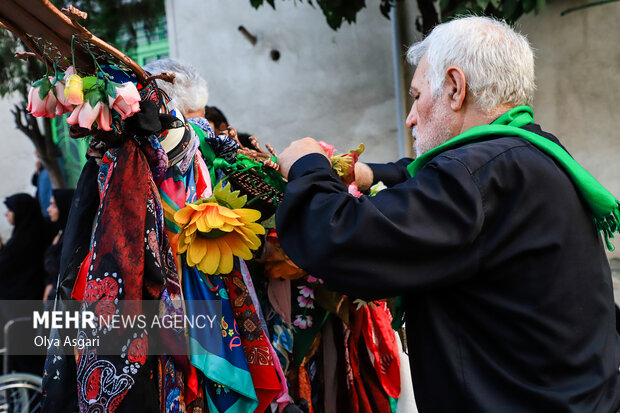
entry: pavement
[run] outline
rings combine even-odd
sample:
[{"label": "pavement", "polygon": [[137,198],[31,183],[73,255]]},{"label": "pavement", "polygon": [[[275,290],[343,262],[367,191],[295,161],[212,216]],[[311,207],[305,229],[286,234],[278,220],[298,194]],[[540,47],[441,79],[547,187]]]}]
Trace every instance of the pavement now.
[{"label": "pavement", "polygon": [[614,295],[616,303],[620,304],[620,259],[610,259],[610,265],[612,273],[612,278],[614,290]]}]

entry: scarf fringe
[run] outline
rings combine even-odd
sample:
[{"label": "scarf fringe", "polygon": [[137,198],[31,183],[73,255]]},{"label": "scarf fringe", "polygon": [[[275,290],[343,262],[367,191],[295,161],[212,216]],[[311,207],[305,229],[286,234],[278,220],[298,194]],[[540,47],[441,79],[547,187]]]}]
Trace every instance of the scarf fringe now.
[{"label": "scarf fringe", "polygon": [[608,251],[614,251],[615,247],[610,240],[614,238],[614,232],[620,232],[620,202],[618,202],[615,207],[610,213],[610,214],[602,218],[595,218],[595,221],[597,229],[602,232]]}]

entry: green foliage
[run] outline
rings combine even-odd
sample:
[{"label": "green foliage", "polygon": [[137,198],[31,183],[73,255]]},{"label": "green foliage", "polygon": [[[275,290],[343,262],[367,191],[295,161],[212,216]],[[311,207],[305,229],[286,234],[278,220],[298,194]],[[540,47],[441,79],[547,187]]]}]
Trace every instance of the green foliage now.
[{"label": "green foliage", "polygon": [[[417,26],[419,31],[426,33],[441,20],[445,21],[459,15],[468,14],[487,15],[502,18],[509,22],[514,22],[522,15],[534,11],[538,12],[545,4],[546,0],[416,0],[421,13]],[[315,3],[321,8],[328,24],[334,31],[340,28],[343,22],[355,23],[357,14],[366,6],[365,0],[282,0],[297,3],[306,3],[314,7]],[[389,13],[395,2],[404,0],[380,0],[379,10],[389,20]],[[265,3],[276,9],[275,0],[250,0],[250,4],[256,9]],[[440,15],[436,14],[436,5],[440,11]]]},{"label": "green foliage", "polygon": [[[53,4],[59,9],[73,5],[82,11],[88,13],[88,18],[80,23],[97,36],[121,50],[126,50],[137,47],[137,29],[143,27],[147,36],[155,31],[160,21],[165,15],[165,0],[52,0]],[[14,57],[15,51],[22,51],[26,50],[19,40],[7,30],[0,29],[0,97],[17,91],[25,100],[31,83],[44,75],[46,70],[43,64],[35,58],[30,58],[27,63]]]},{"label": "green foliage", "polygon": [[[31,58],[25,62],[14,57],[15,51],[27,51],[19,39],[6,30],[0,28],[0,97],[17,92],[22,98],[21,103],[16,105],[12,111],[16,127],[30,139],[42,157],[55,188],[64,187],[63,179],[58,160],[58,148],[53,138],[51,118],[37,119],[26,111],[27,96],[31,83],[41,78],[46,74],[53,75],[37,58]],[[165,12],[164,0],[50,0],[59,10],[70,4],[89,14],[87,20],[80,22],[92,33],[121,50],[129,50],[137,46],[138,29],[142,28],[148,37],[155,32]],[[102,98],[100,89],[96,89],[86,97],[91,104]],[[52,86],[47,78],[39,83],[42,94]]]},{"label": "green foliage", "polygon": [[441,20],[445,21],[459,15],[467,14],[486,15],[505,19],[508,23],[513,23],[524,14],[526,14],[532,11],[538,12],[544,7],[546,0],[440,0]]},{"label": "green foliage", "polygon": [[[314,7],[316,3],[322,11],[326,19],[327,24],[334,30],[339,29],[344,21],[350,24],[356,22],[357,13],[363,9],[366,5],[365,0],[291,0],[295,3],[306,3]],[[391,0],[380,0],[380,12],[388,19],[391,6]],[[255,8],[259,8],[265,2],[275,9],[275,0],[250,0],[251,5]]]}]

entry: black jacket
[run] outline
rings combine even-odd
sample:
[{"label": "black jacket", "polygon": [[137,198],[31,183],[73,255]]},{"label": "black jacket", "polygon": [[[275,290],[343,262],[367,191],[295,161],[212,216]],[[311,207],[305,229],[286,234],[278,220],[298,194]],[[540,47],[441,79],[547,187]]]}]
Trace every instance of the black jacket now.
[{"label": "black jacket", "polygon": [[[615,412],[620,402],[620,336],[617,332],[611,276],[602,243],[586,205],[565,173],[552,159],[522,139],[505,137],[446,151],[427,164],[412,180],[405,169],[410,159],[387,165],[371,165],[376,179],[392,187],[371,198],[350,196],[324,156],[312,154],[299,159],[290,170],[288,189],[276,216],[278,236],[284,251],[303,269],[325,280],[328,286],[343,293],[367,299],[404,295],[407,331],[416,401],[420,412]],[[526,128],[558,143],[556,139],[533,124]]]}]

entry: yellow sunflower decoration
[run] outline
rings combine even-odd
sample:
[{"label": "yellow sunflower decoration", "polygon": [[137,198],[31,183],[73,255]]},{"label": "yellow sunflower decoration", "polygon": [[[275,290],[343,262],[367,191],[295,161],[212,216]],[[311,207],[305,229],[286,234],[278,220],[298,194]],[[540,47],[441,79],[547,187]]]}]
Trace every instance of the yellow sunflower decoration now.
[{"label": "yellow sunflower decoration", "polygon": [[261,243],[257,235],[265,233],[265,228],[255,222],[262,216],[258,210],[243,208],[248,200],[246,196],[239,196],[239,191],[231,191],[230,185],[222,186],[221,181],[214,189],[212,197],[198,200],[194,203],[188,203],[174,214],[174,220],[181,228],[178,241],[178,253],[186,253],[187,262],[189,266],[197,266],[199,270],[207,274],[227,274],[231,272],[233,267],[233,255],[248,260],[252,258],[252,250],[257,250]]}]

